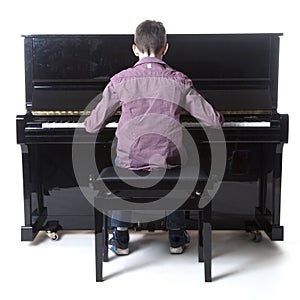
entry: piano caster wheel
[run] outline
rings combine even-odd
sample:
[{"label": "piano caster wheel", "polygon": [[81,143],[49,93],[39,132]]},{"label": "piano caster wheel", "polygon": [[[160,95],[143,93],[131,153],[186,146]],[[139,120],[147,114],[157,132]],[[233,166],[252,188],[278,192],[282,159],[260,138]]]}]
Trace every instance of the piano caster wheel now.
[{"label": "piano caster wheel", "polygon": [[262,241],[262,235],[260,231],[256,230],[257,231],[251,231],[251,240],[257,243]]},{"label": "piano caster wheel", "polygon": [[57,231],[61,229],[62,228],[59,224],[58,221],[54,220],[51,220],[47,222],[43,229],[44,229],[49,238],[50,238],[54,241],[57,241],[59,237]]},{"label": "piano caster wheel", "polygon": [[50,231],[46,231],[46,233],[50,239],[51,238],[53,241],[57,241],[59,237],[57,232]]}]

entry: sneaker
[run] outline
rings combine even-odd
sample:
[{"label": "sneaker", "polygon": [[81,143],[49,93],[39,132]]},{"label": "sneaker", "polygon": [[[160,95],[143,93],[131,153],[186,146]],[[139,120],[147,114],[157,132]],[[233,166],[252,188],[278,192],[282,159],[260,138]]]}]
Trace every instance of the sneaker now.
[{"label": "sneaker", "polygon": [[116,227],[115,229],[114,227],[113,236],[109,241],[108,244],[112,246],[110,248],[115,254],[120,255],[125,255],[129,254],[129,246],[128,248],[129,240],[129,234],[128,230],[124,231],[118,231]]},{"label": "sneaker", "polygon": [[169,235],[170,249],[170,253],[173,254],[182,254],[184,251],[188,246],[190,242],[190,237],[187,231],[183,230],[169,230]]}]

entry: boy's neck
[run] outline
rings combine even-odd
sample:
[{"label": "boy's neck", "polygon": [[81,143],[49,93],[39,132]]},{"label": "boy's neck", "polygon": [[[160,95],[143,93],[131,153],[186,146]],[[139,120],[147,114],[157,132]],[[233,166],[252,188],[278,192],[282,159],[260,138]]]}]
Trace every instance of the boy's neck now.
[{"label": "boy's neck", "polygon": [[153,53],[152,52],[149,56],[148,54],[139,52],[139,57],[138,55],[139,59],[140,60],[146,57],[153,57],[157,58],[161,60],[162,59],[162,55],[156,55]]}]

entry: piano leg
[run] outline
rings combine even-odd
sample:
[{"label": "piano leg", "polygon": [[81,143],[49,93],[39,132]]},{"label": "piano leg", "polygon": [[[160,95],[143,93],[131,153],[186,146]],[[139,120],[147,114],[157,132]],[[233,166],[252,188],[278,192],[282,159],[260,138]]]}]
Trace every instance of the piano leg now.
[{"label": "piano leg", "polygon": [[265,164],[265,158],[267,157],[268,153],[267,149],[264,146],[262,149],[262,152],[260,164],[262,166],[261,177],[260,175],[259,186],[259,193],[260,191],[259,200],[259,207],[262,213],[265,214],[266,210],[266,206],[267,188],[267,168]]},{"label": "piano leg", "polygon": [[[255,216],[258,223],[260,227],[264,230],[271,240],[278,241],[283,241],[283,226],[280,225],[280,217],[281,195],[281,184],[282,162],[282,157],[283,143],[278,143],[274,149],[273,163],[273,167],[272,172],[263,174],[260,183],[260,206],[256,208]],[[268,197],[271,201],[271,207],[267,207],[266,203]],[[271,188],[267,187],[268,183],[271,184]]]},{"label": "piano leg", "polygon": [[22,155],[23,173],[23,186],[24,208],[24,212],[25,226],[21,226],[21,241],[33,241],[38,232],[42,228],[47,216],[47,210],[45,206],[44,208],[43,202],[41,185],[36,184],[36,196],[38,205],[37,208],[37,218],[33,224],[33,218],[32,203],[34,191],[33,192],[31,188],[33,185],[32,179],[36,176],[31,173],[30,148],[25,144],[21,144]]},{"label": "piano leg", "polygon": [[280,217],[281,197],[281,185],[282,165],[282,155],[283,145],[282,143],[277,145],[276,149],[276,153],[274,159],[274,164],[273,183],[274,187],[273,192],[273,206],[274,210],[273,215],[273,224],[276,225],[280,225]]},{"label": "piano leg", "polygon": [[32,203],[31,199],[30,180],[29,182],[30,176],[30,170],[29,153],[28,146],[24,144],[21,144],[22,155],[23,171],[23,186],[24,206],[24,210],[25,226],[31,226],[32,224],[31,211],[32,213],[32,207],[31,203]]},{"label": "piano leg", "polygon": [[272,240],[276,240],[281,241],[283,240],[283,226],[280,226],[280,218],[281,196],[281,187],[282,165],[282,159],[283,143],[281,143],[276,145],[276,152],[274,158],[273,182],[272,199],[273,213],[271,231],[270,235]]}]

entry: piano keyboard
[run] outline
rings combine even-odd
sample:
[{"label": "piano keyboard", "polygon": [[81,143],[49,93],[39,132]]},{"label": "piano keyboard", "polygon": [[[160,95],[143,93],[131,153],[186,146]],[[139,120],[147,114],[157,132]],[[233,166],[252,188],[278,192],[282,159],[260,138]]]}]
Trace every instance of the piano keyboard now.
[{"label": "piano keyboard", "polygon": [[[271,123],[270,122],[262,121],[256,122],[258,121],[252,122],[246,121],[248,122],[224,122],[222,126],[223,127],[271,127]],[[201,125],[197,122],[182,122],[182,124],[183,126],[188,128],[191,127],[200,127]]]},{"label": "piano keyboard", "polygon": [[[245,122],[224,122],[223,126],[221,127],[271,127],[271,123],[266,121],[255,121],[251,122],[247,121]],[[84,127],[83,123],[69,122],[46,122],[41,124],[43,129],[50,128],[84,128]],[[195,122],[182,122],[182,126],[189,128],[194,127],[198,127],[202,126],[199,123]],[[118,123],[116,122],[112,122],[107,124],[105,127],[108,128],[117,128]]]},{"label": "piano keyboard", "polygon": [[223,127],[271,127],[271,123],[266,121],[261,121],[259,122],[224,122],[222,126]]},{"label": "piano keyboard", "polygon": [[[83,123],[71,122],[46,122],[41,124],[43,129],[50,128],[84,128],[84,124]],[[104,127],[109,128],[117,128],[118,123],[116,122],[112,122],[110,123],[109,123]]]}]

